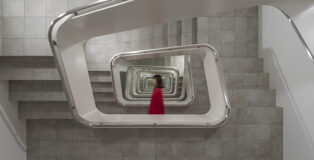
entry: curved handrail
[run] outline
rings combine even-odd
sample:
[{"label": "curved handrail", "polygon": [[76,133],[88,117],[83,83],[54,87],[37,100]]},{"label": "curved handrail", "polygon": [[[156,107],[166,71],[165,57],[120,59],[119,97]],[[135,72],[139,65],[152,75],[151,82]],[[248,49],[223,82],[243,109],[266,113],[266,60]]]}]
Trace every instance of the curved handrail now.
[{"label": "curved handrail", "polygon": [[52,41],[52,32],[53,28],[58,21],[64,17],[71,14],[77,14],[77,12],[93,7],[99,5],[104,4],[115,0],[100,0],[98,1],[97,1],[88,5],[86,5],[72,9],[63,13],[62,13],[55,19],[51,22],[48,32],[48,39],[50,43],[50,44],[54,45]]},{"label": "curved handrail", "polygon": [[283,10],[278,7],[274,6],[271,7],[274,7],[281,11],[287,18],[289,22],[292,26],[292,27],[296,33],[301,42],[305,49],[307,54],[308,54],[309,57],[313,64],[314,62],[314,55],[311,51],[309,47],[305,41],[299,30],[296,25],[292,18]]}]

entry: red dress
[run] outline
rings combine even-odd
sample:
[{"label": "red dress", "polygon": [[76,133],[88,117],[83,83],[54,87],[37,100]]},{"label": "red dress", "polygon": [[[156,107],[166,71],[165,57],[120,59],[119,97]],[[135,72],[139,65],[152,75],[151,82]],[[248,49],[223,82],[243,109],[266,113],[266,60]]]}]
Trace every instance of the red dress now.
[{"label": "red dress", "polygon": [[162,90],[161,88],[154,88],[152,95],[151,100],[150,106],[148,114],[165,114],[163,101]]}]

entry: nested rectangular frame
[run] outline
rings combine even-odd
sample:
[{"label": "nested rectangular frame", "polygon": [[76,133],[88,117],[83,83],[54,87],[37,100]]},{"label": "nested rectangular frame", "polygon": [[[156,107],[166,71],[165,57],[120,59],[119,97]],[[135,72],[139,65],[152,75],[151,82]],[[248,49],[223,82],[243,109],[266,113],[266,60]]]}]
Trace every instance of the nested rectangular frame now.
[{"label": "nested rectangular frame", "polygon": [[[142,71],[138,70],[136,75],[141,78],[137,81],[136,93],[145,94],[151,94],[153,90],[152,89],[151,87],[150,89],[143,87],[146,85],[141,86],[141,82],[147,82],[142,84],[147,84],[148,80],[152,80],[153,78],[153,74],[151,73],[148,75],[143,73],[146,71]],[[161,74],[162,78],[164,78],[163,82],[167,81],[168,78],[169,80],[169,84],[168,88],[167,85],[163,85],[163,93],[171,94],[171,93],[175,92],[175,84],[176,84],[174,80],[176,80],[176,78],[172,75],[164,75],[168,73],[164,71],[156,71],[158,72],[154,74]]]},{"label": "nested rectangular frame", "polygon": [[208,87],[209,97],[211,104],[210,108],[208,112],[204,114],[193,114],[151,115],[135,114],[133,118],[140,119],[142,118],[151,122],[151,125],[157,127],[170,127],[168,126],[177,127],[183,126],[196,127],[211,127],[218,126],[222,124],[226,121],[229,116],[230,112],[230,106],[226,90],[225,84],[221,67],[219,60],[218,52],[211,46],[207,45],[198,44],[196,45],[182,46],[156,49],[121,53],[114,56],[111,61],[111,68],[114,86],[115,96],[117,101],[121,104],[125,103],[129,103],[129,101],[124,101],[122,94],[120,76],[118,65],[117,65],[121,59],[133,59],[136,57],[145,58],[162,57],[172,55],[172,56],[183,55],[192,55],[201,57],[200,59],[202,60],[205,73],[206,81]]},{"label": "nested rectangular frame", "polygon": [[[122,88],[120,90],[118,89],[115,90],[115,97],[118,104],[124,107],[148,107],[150,103],[149,98],[144,99],[140,99],[133,97],[128,94],[131,92],[127,86],[126,89],[127,90],[125,96],[128,98],[125,98],[123,94],[120,74],[120,70],[122,63],[120,66],[120,62],[122,62],[126,60],[132,60],[150,58],[154,58],[165,57],[165,55],[159,55],[155,54],[150,55],[146,53],[147,54],[143,54],[144,51],[138,51],[138,54],[134,54],[134,52],[126,52],[115,55],[111,61],[111,68],[112,74],[116,73],[116,78],[113,77],[114,84],[118,85],[118,88]],[[184,78],[183,82],[184,88],[184,92],[183,92],[178,96],[180,97],[170,97],[164,98],[168,100],[164,101],[165,106],[170,107],[187,107],[191,105],[193,103],[194,99],[194,92],[192,80],[192,74],[191,74],[189,58],[186,58],[186,60],[184,64],[184,69],[185,71],[183,76]]]},{"label": "nested rectangular frame", "polygon": [[[146,66],[147,65],[143,66],[131,66],[132,68],[134,67],[135,71],[133,72],[132,71],[131,69],[128,69],[127,74],[127,81],[130,81],[131,82],[131,74],[133,73],[133,76],[135,75],[139,75],[143,72],[137,67],[145,67],[149,68],[150,67],[156,69],[164,69],[163,71],[160,71],[160,73],[166,73],[164,70],[167,69],[172,69],[170,73],[173,73],[172,78],[170,82],[171,83],[170,86],[170,91],[165,91],[165,87],[163,90],[164,95],[166,96],[176,94],[177,87],[176,87],[178,83],[178,78],[179,74],[177,70],[171,67],[153,66]],[[144,97],[150,97],[152,92],[153,91],[141,90],[139,87],[141,82],[136,80],[140,77],[138,76],[137,77],[132,77],[135,79],[133,81],[132,79],[132,83],[129,83],[126,84],[126,88],[130,87],[131,84],[133,84],[132,90],[133,90],[135,96]],[[136,88],[133,86],[137,86]]]},{"label": "nested rectangular frame", "polygon": [[[127,100],[134,101],[147,101],[138,106],[148,106],[149,104],[150,97],[152,93],[141,94],[137,93],[137,91],[134,87],[130,88],[129,83],[127,83],[125,94]],[[173,93],[165,93],[164,91],[164,100],[167,105],[169,103],[165,101],[180,101],[184,100],[186,92],[185,87],[183,89],[180,95],[176,96],[178,91],[178,80],[179,74],[177,70],[176,72],[175,72],[177,76],[176,77],[174,91]],[[133,80],[133,87],[136,83],[137,82]],[[131,93],[132,93],[137,97],[132,97]],[[124,106],[132,106],[134,105],[129,105],[128,103]],[[129,72],[127,77],[131,77],[130,73]],[[181,104],[182,107],[186,107],[186,105],[183,105]],[[186,102],[186,104],[190,104],[191,102],[190,103]],[[193,101],[193,99],[189,99],[192,101]],[[194,93],[190,93],[191,95]],[[129,80],[128,78],[127,81]],[[193,87],[192,85],[191,88]],[[179,106],[181,105],[176,105]],[[159,68],[161,68],[160,66]],[[136,76],[135,78],[137,78]]]},{"label": "nested rectangular frame", "polygon": [[[152,77],[150,77],[147,75],[143,75],[145,73],[138,70],[136,70],[134,74],[135,75],[137,75],[136,79],[134,79],[133,86],[137,86],[132,88],[134,89],[132,89],[136,96],[140,96],[144,95],[144,97],[150,97],[151,94],[153,90],[152,89],[142,88],[141,87],[141,81],[145,82],[148,79],[152,79]],[[168,80],[169,84],[168,87],[166,87],[164,86],[163,90],[163,94],[166,95],[170,95],[174,93],[175,92],[177,83],[173,83],[175,78],[176,79],[177,79],[175,76],[171,75],[166,75],[167,72],[163,71],[159,71],[154,73],[159,74],[164,77],[164,82]],[[144,76],[142,77],[141,77],[142,75]],[[140,79],[141,78],[143,79]]]}]

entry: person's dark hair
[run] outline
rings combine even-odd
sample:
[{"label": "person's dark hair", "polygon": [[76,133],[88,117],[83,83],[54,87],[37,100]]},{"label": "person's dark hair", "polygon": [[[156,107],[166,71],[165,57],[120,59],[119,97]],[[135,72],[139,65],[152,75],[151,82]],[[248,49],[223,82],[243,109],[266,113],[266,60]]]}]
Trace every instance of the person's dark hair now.
[{"label": "person's dark hair", "polygon": [[154,74],[153,79],[156,79],[157,83],[156,89],[157,88],[163,88],[162,83],[162,77],[159,75],[155,75]]}]

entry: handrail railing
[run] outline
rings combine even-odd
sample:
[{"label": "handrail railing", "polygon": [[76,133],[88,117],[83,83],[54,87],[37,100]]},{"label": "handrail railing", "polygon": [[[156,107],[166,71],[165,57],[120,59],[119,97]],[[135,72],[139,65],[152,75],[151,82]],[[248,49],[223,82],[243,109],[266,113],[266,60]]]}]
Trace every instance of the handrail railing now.
[{"label": "handrail railing", "polygon": [[314,55],[311,51],[309,47],[305,41],[299,30],[296,25],[292,18],[287,13],[281,9],[277,7],[274,8],[276,8],[282,12],[287,18],[289,22],[292,26],[297,35],[305,49],[307,54],[308,54],[309,57],[312,62],[313,64],[314,62]]},{"label": "handrail railing", "polygon": [[[88,5],[86,5],[69,10],[61,14],[55,19],[51,22],[48,32],[48,39],[50,43],[52,46],[56,44],[52,42],[52,30],[56,23],[61,19],[66,16],[71,14],[75,14],[76,16],[77,12],[84,10],[100,5],[115,1],[116,0],[100,0],[98,1],[97,1]],[[121,0],[121,2],[127,1],[125,0]],[[55,51],[52,48],[53,52]]]}]

